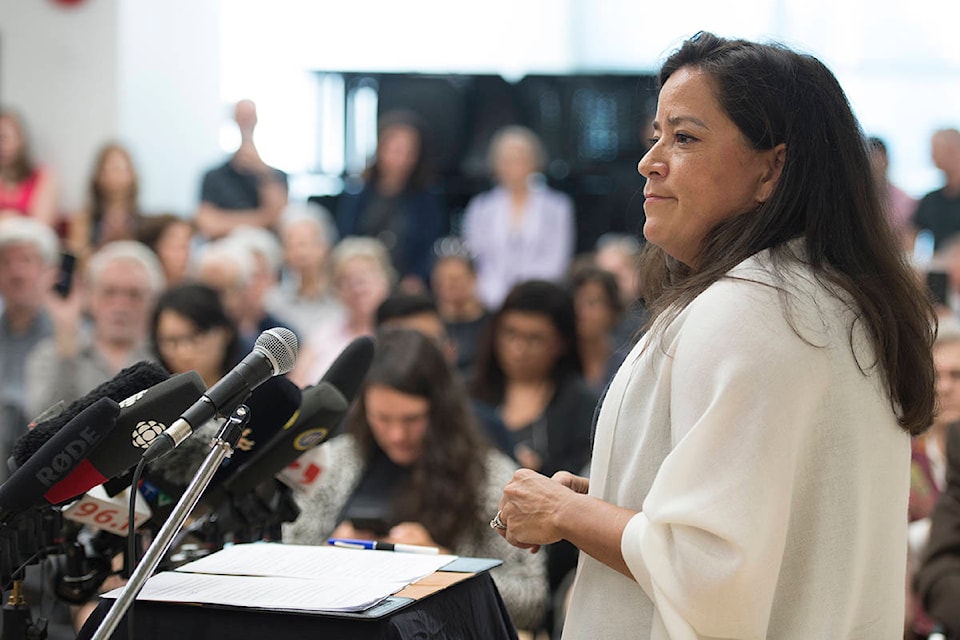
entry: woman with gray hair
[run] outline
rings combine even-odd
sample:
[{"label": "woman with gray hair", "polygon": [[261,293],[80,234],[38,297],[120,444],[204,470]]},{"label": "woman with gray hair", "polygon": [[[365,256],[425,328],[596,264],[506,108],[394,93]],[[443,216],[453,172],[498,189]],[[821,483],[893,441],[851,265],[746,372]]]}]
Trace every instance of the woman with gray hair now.
[{"label": "woman with gray hair", "polygon": [[325,207],[312,204],[290,204],[281,218],[279,233],[283,254],[283,260],[280,283],[267,293],[265,303],[269,311],[288,320],[299,335],[306,335],[311,328],[330,319],[339,307],[332,286],[330,270],[331,248],[336,241],[337,237],[332,215]]},{"label": "woman with gray hair", "polygon": [[540,175],[546,158],[541,142],[534,132],[524,127],[510,126],[496,132],[490,144],[489,161],[497,186],[473,198],[466,208],[463,232],[464,238],[476,261],[480,297],[488,308],[498,308],[513,285],[532,278],[561,281],[570,263],[574,246],[575,225],[573,204],[569,197],[548,187]]},{"label": "woman with gray hair", "polygon": [[301,348],[296,367],[288,377],[300,386],[315,384],[339,354],[353,339],[365,335],[372,335],[375,330],[375,314],[378,307],[389,294],[396,280],[396,272],[392,269],[388,249],[378,240],[366,237],[347,237],[338,244],[332,254],[332,273],[334,289],[341,309],[328,320],[312,328]]}]

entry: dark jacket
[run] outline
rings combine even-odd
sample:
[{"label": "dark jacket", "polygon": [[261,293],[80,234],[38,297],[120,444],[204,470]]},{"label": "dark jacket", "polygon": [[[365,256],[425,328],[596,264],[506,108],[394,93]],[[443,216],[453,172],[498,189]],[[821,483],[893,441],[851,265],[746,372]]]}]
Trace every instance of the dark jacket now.
[{"label": "dark jacket", "polygon": [[915,586],[927,612],[933,620],[943,625],[955,636],[960,634],[960,423],[949,426],[947,445],[947,486],[940,496],[932,515],[930,534],[922,565],[915,578]]},{"label": "dark jacket", "polygon": [[[429,283],[433,259],[433,243],[447,232],[447,220],[440,197],[436,193],[419,190],[408,190],[401,194],[398,208],[402,219],[397,222],[401,231],[396,241],[396,248],[388,246],[399,276],[415,275],[420,277],[424,283]],[[364,221],[367,209],[376,195],[373,188],[367,184],[359,193],[344,192],[337,201],[336,224],[340,238],[364,234]]]}]

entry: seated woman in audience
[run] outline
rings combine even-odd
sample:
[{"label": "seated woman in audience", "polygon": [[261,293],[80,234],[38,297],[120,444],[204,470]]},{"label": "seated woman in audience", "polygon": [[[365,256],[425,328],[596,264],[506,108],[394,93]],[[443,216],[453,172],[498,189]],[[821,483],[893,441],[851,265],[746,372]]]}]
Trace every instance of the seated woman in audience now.
[{"label": "seated woman in audience", "polygon": [[344,348],[355,338],[375,333],[375,316],[377,308],[389,294],[394,276],[388,253],[382,243],[372,238],[354,237],[342,240],[336,247],[331,255],[334,288],[341,309],[324,322],[314,327],[307,335],[301,347],[297,363],[289,378],[301,387],[315,384]]},{"label": "seated woman in audience", "polygon": [[611,273],[617,281],[623,312],[620,320],[614,331],[614,345],[619,350],[628,351],[636,341],[638,333],[650,317],[639,286],[638,262],[642,246],[636,237],[624,234],[608,233],[598,239],[594,259],[596,266]]},{"label": "seated woman in audience", "polygon": [[481,345],[472,393],[481,419],[501,421],[512,435],[516,458],[521,465],[549,476],[560,470],[583,470],[590,456],[590,430],[596,397],[583,380],[581,358],[578,347],[574,306],[571,295],[561,286],[550,282],[533,280],[519,284],[511,290],[499,311],[493,316]]},{"label": "seated woman in audience", "polygon": [[331,280],[330,267],[331,249],[336,240],[336,233],[331,214],[324,208],[318,205],[291,204],[287,206],[281,218],[279,234],[283,250],[283,263],[280,284],[267,293],[265,303],[269,313],[288,320],[298,335],[305,336],[314,327],[330,319],[340,309]]},{"label": "seated woman in audience", "polygon": [[186,280],[191,264],[193,241],[196,234],[196,228],[192,221],[170,213],[144,216],[138,230],[138,239],[152,249],[160,260],[168,287],[176,286]]},{"label": "seated woman in audience", "polygon": [[[558,284],[544,281],[528,281],[515,286],[508,295],[501,308],[490,320],[479,353],[476,375],[473,382],[474,409],[489,431],[505,428],[513,440],[514,456],[521,466],[535,470],[549,477],[558,471],[582,472],[589,460],[591,427],[596,397],[583,380],[575,323],[574,303],[569,292]],[[561,541],[546,547],[551,601],[556,597],[565,578],[577,565],[577,549],[567,542]]]},{"label": "seated woman in audience", "polygon": [[477,290],[477,276],[475,266],[466,246],[458,238],[442,238],[437,244],[437,256],[431,276],[432,289],[438,310],[450,337],[456,345],[457,355],[457,367],[468,381],[472,378],[477,356],[480,338],[490,315],[480,299]]},{"label": "seated woman in audience", "polygon": [[0,111],[0,219],[10,216],[26,216],[35,218],[54,228],[58,220],[58,184],[49,169],[35,165],[31,156],[26,132],[22,121],[13,111]]},{"label": "seated woman in audience", "polygon": [[382,332],[372,364],[358,396],[358,403],[348,419],[348,432],[322,445],[331,464],[324,470],[312,495],[300,499],[301,514],[295,522],[284,527],[284,541],[301,544],[322,544],[330,537],[377,539],[393,542],[437,547],[456,555],[502,559],[504,564],[490,572],[517,627],[536,628],[542,616],[546,597],[544,556],[513,548],[488,530],[489,512],[496,511],[500,489],[512,476],[516,466],[504,454],[484,445],[472,418],[466,393],[433,340],[413,330],[393,329]]},{"label": "seated woman in audience", "polygon": [[476,261],[480,296],[487,307],[493,309],[499,307],[510,288],[519,282],[535,278],[559,281],[563,278],[571,261],[574,245],[575,225],[573,203],[569,197],[546,186],[540,173],[545,163],[544,150],[535,133],[523,127],[511,126],[498,131],[490,145],[490,164],[497,183],[496,187],[473,198],[466,209],[463,230],[464,238]]},{"label": "seated woman in audience", "polygon": [[217,291],[203,284],[189,283],[166,290],[158,299],[151,323],[151,343],[158,361],[173,374],[196,370],[208,387],[222,378],[244,355],[239,347],[237,328],[224,309]]},{"label": "seated woman in audience", "polygon": [[593,391],[599,395],[606,387],[626,355],[626,349],[618,350],[614,340],[614,332],[620,320],[623,309],[616,278],[610,273],[594,266],[585,266],[575,270],[571,278],[571,287],[574,298],[579,349],[583,363],[584,379]]},{"label": "seated woman in audience", "polygon": [[142,218],[138,204],[138,178],[129,152],[119,144],[111,143],[106,145],[98,152],[89,186],[89,204],[70,221],[69,246],[78,257],[85,258],[107,243],[116,240],[135,240]]},{"label": "seated woman in audience", "polygon": [[349,186],[340,197],[336,213],[336,224],[340,236],[368,236],[380,240],[388,249],[393,267],[399,274],[401,288],[409,292],[423,291],[430,274],[433,243],[445,233],[447,225],[446,214],[439,196],[431,190],[431,180],[423,131],[418,116],[407,111],[384,114],[379,123],[376,155],[364,174],[362,188],[351,191]]}]

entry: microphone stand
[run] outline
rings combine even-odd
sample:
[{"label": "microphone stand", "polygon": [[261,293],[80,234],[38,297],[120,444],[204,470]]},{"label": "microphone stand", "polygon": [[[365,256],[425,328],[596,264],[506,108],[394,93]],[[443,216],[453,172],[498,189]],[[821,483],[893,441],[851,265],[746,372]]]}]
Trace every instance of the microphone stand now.
[{"label": "microphone stand", "polygon": [[224,424],[217,436],[213,439],[210,452],[204,460],[168,519],[161,528],[118,598],[114,603],[92,637],[92,640],[107,640],[112,634],[144,585],[168,550],[172,541],[190,513],[199,501],[201,496],[224,459],[232,455],[246,425],[250,419],[250,412],[247,406],[241,404]]}]

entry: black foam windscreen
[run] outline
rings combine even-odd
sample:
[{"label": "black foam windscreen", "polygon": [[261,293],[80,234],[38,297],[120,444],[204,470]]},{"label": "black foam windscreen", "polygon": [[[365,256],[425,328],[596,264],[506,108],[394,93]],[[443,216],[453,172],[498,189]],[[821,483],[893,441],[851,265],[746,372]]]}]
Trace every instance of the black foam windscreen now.
[{"label": "black foam windscreen", "polygon": [[109,398],[118,403],[134,394],[150,387],[170,377],[169,373],[158,363],[149,361],[141,361],[122,370],[111,379],[99,385],[84,396],[68,405],[64,412],[51,419],[41,422],[17,440],[12,450],[12,457],[18,466],[23,464],[37,452],[44,443],[81,412],[101,398]]}]

